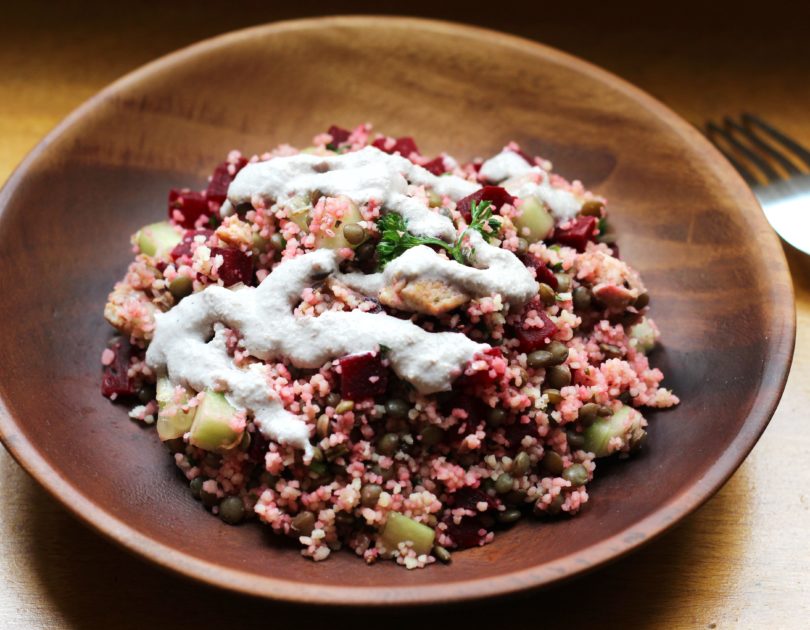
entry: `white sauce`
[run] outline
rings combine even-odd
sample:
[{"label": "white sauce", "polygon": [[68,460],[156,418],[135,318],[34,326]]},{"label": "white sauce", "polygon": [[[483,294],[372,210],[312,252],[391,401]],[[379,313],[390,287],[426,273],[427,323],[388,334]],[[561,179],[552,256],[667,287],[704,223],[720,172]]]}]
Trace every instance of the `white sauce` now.
[{"label": "white sauce", "polygon": [[[389,264],[383,274],[339,274],[337,253],[326,248],[281,263],[258,287],[232,291],[215,285],[188,297],[166,313],[156,315],[155,335],[147,352],[147,362],[155,371],[166,372],[172,383],[198,390],[213,389],[224,392],[234,406],[253,412],[258,426],[269,438],[311,451],[306,423],[286,410],[266,382],[266,367],[260,363],[239,369],[226,351],[223,324],[240,332],[247,352],[263,361],[285,358],[298,368],[318,368],[328,361],[341,356],[389,348],[388,358],[395,373],[424,394],[447,390],[473,356],[490,346],[477,343],[460,333],[426,331],[411,322],[380,313],[328,311],[317,317],[294,317],[293,312],[303,290],[332,274],[363,293],[374,295],[392,278],[427,276],[444,280],[472,295],[501,294],[507,302],[521,305],[537,293],[537,283],[513,253],[487,244],[477,231],[471,237],[476,268],[445,259],[425,245],[413,248]],[[374,200],[388,210],[406,217],[410,232],[454,241],[458,235],[451,221],[406,193],[409,185],[423,185],[456,201],[480,188],[477,184],[454,176],[437,176],[399,156],[392,156],[369,146],[361,151],[329,157],[302,154],[246,165],[231,183],[223,212],[257,197],[281,204],[298,194],[317,190],[326,195],[345,195],[359,203]]]},{"label": "white sauce", "polygon": [[523,198],[533,195],[547,206],[558,222],[564,221],[576,217],[584,201],[571,192],[562,188],[552,186],[549,181],[549,173],[537,165],[531,165],[518,154],[505,148],[501,153],[483,163],[480,172],[481,176],[493,183],[501,183],[510,194]]}]

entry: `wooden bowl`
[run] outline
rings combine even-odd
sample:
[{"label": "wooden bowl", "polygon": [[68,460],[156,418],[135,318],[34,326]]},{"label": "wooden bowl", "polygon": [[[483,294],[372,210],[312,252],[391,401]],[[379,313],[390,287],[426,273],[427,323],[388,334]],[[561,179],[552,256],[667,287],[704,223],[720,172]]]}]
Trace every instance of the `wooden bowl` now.
[{"label": "wooden bowl", "polygon": [[[27,157],[0,194],[1,427],[4,444],[23,467],[82,520],[138,555],[200,581],[259,596],[297,602],[338,604],[439,603],[515,592],[573,576],[630,551],[676,523],[712,495],[737,468],[764,429],[783,390],[796,332],[791,285],[782,250],[749,190],[717,152],[690,126],[644,93],[600,69],[539,44],[479,29],[416,19],[353,17],[306,20],[268,25],[218,37],[163,58],[113,84],[74,112]],[[127,238],[141,225],[163,218],[170,186],[198,186],[231,147],[257,153],[284,141],[302,145],[333,122],[347,127],[367,120],[391,135],[412,135],[428,155],[445,149],[462,158],[491,154],[511,139],[552,160],[559,172],[608,196],[623,256],[642,272],[652,295],[652,311],[663,333],[663,346],[652,359],[684,402],[672,411],[651,414],[649,449],[629,462],[603,465],[581,515],[549,524],[529,520],[499,534],[492,545],[455,554],[453,564],[408,572],[388,562],[368,567],[350,552],[337,553],[321,564],[300,558],[298,550],[255,523],[232,529],[195,503],[153,431],[142,427],[100,395],[100,354],[111,331],[101,316],[105,297],[132,257]]]}]

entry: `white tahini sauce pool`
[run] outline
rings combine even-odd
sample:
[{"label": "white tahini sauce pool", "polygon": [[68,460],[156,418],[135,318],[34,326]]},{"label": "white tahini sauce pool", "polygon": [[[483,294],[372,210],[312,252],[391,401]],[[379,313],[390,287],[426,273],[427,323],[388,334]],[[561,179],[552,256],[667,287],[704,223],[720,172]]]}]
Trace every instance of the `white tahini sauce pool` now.
[{"label": "white tahini sauce pool", "polygon": [[[537,283],[513,253],[489,245],[476,232],[470,240],[475,249],[474,268],[448,260],[426,246],[413,247],[378,274],[340,274],[338,253],[324,248],[282,263],[257,287],[233,291],[215,285],[186,298],[168,312],[157,315],[155,334],[147,352],[148,365],[159,372],[166,372],[172,383],[201,391],[209,388],[224,392],[232,405],[252,412],[261,431],[270,438],[311,452],[308,427],[303,420],[284,409],[266,382],[262,363],[239,369],[226,351],[223,325],[240,331],[247,352],[261,360],[287,358],[295,367],[318,368],[328,361],[349,354],[375,351],[386,345],[393,372],[424,394],[448,390],[471,357],[489,347],[458,333],[425,331],[413,323],[381,313],[327,311],[317,317],[294,317],[293,312],[303,290],[332,275],[364,293],[374,294],[393,277],[437,277],[478,297],[500,292],[504,300],[520,306],[537,293]],[[369,146],[357,152],[328,157],[302,154],[246,165],[231,184],[223,212],[255,198],[281,203],[296,195],[317,190],[326,195],[345,195],[359,203],[376,200],[386,212],[397,212],[406,218],[411,232],[452,241],[458,236],[451,220],[428,208],[423,201],[407,195],[408,185],[424,185],[457,201],[480,187],[476,184],[454,176],[438,177],[400,156],[392,156]]]}]

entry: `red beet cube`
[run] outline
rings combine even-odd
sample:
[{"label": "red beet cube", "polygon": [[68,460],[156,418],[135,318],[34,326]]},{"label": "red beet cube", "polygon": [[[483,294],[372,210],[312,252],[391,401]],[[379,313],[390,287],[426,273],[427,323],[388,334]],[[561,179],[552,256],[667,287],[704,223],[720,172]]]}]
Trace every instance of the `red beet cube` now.
[{"label": "red beet cube", "polygon": [[539,306],[536,310],[542,321],[541,327],[526,327],[523,323],[519,324],[515,327],[515,335],[519,341],[519,349],[523,352],[531,352],[545,347],[547,343],[546,339],[550,339],[557,331],[557,327],[548,316]]},{"label": "red beet cube", "polygon": [[114,352],[115,356],[111,364],[104,366],[103,371],[101,390],[104,396],[109,398],[115,395],[116,397],[125,396],[133,396],[136,392],[135,387],[135,383],[128,375],[131,353],[131,346],[127,341],[119,340],[109,347]]},{"label": "red beet cube", "polygon": [[383,364],[380,353],[369,353],[350,355],[338,359],[341,370],[341,394],[344,399],[357,400],[381,396],[385,394],[388,382],[388,376],[387,369]]},{"label": "red beet cube", "polygon": [[329,144],[336,148],[341,144],[347,141],[351,133],[350,131],[342,128],[335,125],[329,127],[327,132],[332,138],[332,142]]},{"label": "red beet cube", "polygon": [[246,158],[242,158],[234,165],[235,169],[232,175],[229,169],[229,163],[225,162],[216,167],[208,184],[205,194],[207,200],[220,204],[224,202],[226,198],[228,189],[235,176],[247,163]]},{"label": "red beet cube", "polygon": [[402,156],[407,158],[413,153],[420,153],[412,137],[402,137],[395,140],[395,144],[390,149],[386,148],[386,138],[379,138],[372,142],[372,146],[377,148],[390,154],[398,153]]},{"label": "red beet cube", "polygon": [[587,242],[595,240],[595,231],[597,223],[597,218],[591,216],[577,217],[564,228],[557,228],[553,235],[552,240],[560,244],[572,247],[580,252],[584,252]]},{"label": "red beet cube", "polygon": [[253,259],[241,250],[228,248],[212,247],[211,252],[212,259],[217,256],[222,256],[223,261],[217,270],[218,275],[226,287],[242,282],[247,285],[252,285],[253,267]]},{"label": "red beet cube", "polygon": [[473,202],[490,201],[494,209],[498,209],[505,204],[513,204],[516,199],[503,188],[498,186],[485,186],[457,202],[457,208],[462,214],[468,223],[471,221],[471,206]]},{"label": "red beet cube", "polygon": [[179,257],[190,255],[195,237],[200,236],[205,236],[206,241],[214,234],[214,230],[204,229],[198,230],[187,230],[184,235],[180,243],[175,246],[170,254],[173,260],[177,260]]},{"label": "red beet cube", "polygon": [[535,422],[531,421],[527,423],[517,421],[505,427],[504,432],[509,444],[510,448],[515,449],[520,449],[523,438],[528,436],[539,438],[538,428]]},{"label": "red beet cube", "polygon": [[171,189],[169,193],[168,204],[168,213],[170,218],[174,218],[175,211],[179,211],[183,216],[183,220],[178,222],[182,227],[189,228],[193,228],[198,218],[203,215],[209,216],[209,207],[205,195],[202,193],[185,189],[180,190],[176,189]]},{"label": "red beet cube", "polygon": [[421,166],[433,174],[438,176],[443,174],[447,171],[445,167],[444,159],[440,156],[439,156]]},{"label": "red beet cube", "polygon": [[556,290],[558,286],[558,282],[552,271],[540,260],[531,254],[527,254],[521,257],[521,259],[525,266],[535,269],[537,282],[547,284]]},{"label": "red beet cube", "polygon": [[[452,509],[461,507],[476,512],[475,516],[463,516],[458,524],[449,509],[441,521],[446,525],[445,532],[457,548],[463,549],[478,546],[482,542],[484,537],[478,532],[488,529],[484,523],[484,516],[489,514],[491,519],[492,512],[497,509],[500,502],[479,489],[463,487],[448,498]],[[478,503],[486,503],[487,508],[483,513],[478,510]]]},{"label": "red beet cube", "polygon": [[[459,386],[468,390],[475,390],[487,387],[497,380],[497,376],[493,377],[490,373],[492,369],[488,367],[488,369],[477,371],[471,374],[462,374],[456,381]],[[502,357],[502,351],[495,346],[484,351],[483,354],[492,357]],[[477,360],[474,357],[473,361]]]}]

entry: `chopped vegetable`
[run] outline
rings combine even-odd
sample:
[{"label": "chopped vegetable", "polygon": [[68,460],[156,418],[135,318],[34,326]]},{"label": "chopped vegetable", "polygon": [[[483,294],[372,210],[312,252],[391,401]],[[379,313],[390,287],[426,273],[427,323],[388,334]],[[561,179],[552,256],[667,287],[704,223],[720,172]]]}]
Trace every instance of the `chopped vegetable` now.
[{"label": "chopped vegetable", "polygon": [[142,253],[148,256],[159,258],[163,258],[173,250],[181,241],[183,237],[168,221],[162,221],[145,226],[138,231],[132,239]]},{"label": "chopped vegetable", "polygon": [[210,452],[219,452],[229,450],[237,446],[241,441],[243,429],[237,429],[238,425],[235,421],[237,410],[228,402],[223,394],[208,389],[197,409],[190,431],[190,441],[193,445]]},{"label": "chopped vegetable", "polygon": [[434,530],[427,526],[396,512],[389,512],[387,521],[381,534],[381,539],[386,546],[392,550],[396,549],[400,543],[410,542],[414,551],[419,555],[429,554],[433,546],[435,535]]},{"label": "chopped vegetable", "polygon": [[159,410],[156,426],[160,441],[166,441],[181,437],[191,428],[196,411],[195,407],[186,407],[190,397],[190,392],[184,388],[183,395],[176,399],[175,389],[167,377],[160,377],[157,382],[157,399]]},{"label": "chopped vegetable", "polygon": [[629,450],[642,440],[646,433],[644,429],[646,422],[642,415],[636,410],[629,406],[623,406],[610,417],[597,419],[584,432],[584,449],[593,453],[598,457],[604,457],[621,450]]}]

